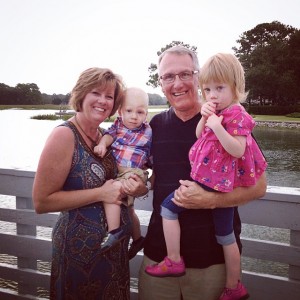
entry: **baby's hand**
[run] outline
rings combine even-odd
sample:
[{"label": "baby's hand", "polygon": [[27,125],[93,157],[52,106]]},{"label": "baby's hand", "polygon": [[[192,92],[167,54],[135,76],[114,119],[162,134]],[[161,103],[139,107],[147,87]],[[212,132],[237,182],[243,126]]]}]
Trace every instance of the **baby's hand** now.
[{"label": "baby's hand", "polygon": [[94,153],[99,156],[103,158],[107,151],[107,149],[104,145],[98,144],[98,145],[94,147]]},{"label": "baby's hand", "polygon": [[217,126],[222,126],[223,115],[219,116],[215,115],[217,114],[212,114],[207,120],[205,125],[210,128],[214,131],[219,127]]},{"label": "baby's hand", "polygon": [[206,118],[207,118],[213,114],[215,113],[216,105],[215,103],[211,102],[206,102],[202,105],[201,110],[201,115]]}]

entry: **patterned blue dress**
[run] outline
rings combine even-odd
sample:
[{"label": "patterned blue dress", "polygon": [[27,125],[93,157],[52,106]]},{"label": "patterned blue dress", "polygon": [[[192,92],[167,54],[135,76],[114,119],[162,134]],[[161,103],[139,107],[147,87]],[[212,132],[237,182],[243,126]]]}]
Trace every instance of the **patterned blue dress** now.
[{"label": "patterned blue dress", "polygon": [[[121,214],[121,226],[123,226],[124,234],[116,245],[104,251],[99,248],[103,238],[107,232],[107,224],[104,209],[102,203],[97,203],[76,209],[61,212],[54,228],[52,237],[53,249],[50,298],[55,300],[62,299],[78,299],[82,300],[105,299],[130,299],[130,282],[129,265],[127,252],[131,226],[127,208],[122,205]],[[103,159],[94,155],[81,136],[74,125],[70,122],[66,122],[61,125],[68,127],[73,131],[75,138],[75,144],[70,173],[64,185],[63,190],[77,190],[88,189],[101,186],[109,179],[115,178],[117,174],[117,168],[113,156],[109,152]]]}]

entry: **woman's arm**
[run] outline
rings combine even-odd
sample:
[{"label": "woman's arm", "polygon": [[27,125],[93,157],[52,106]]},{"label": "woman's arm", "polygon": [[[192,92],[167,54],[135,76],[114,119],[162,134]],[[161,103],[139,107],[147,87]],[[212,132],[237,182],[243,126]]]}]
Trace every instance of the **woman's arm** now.
[{"label": "woman's arm", "polygon": [[83,206],[92,203],[101,201],[111,203],[120,203],[122,196],[121,188],[116,188],[113,180],[109,180],[102,187],[86,190],[64,191],[62,189],[71,167],[72,159],[74,148],[74,136],[71,130],[66,127],[56,127],[47,140],[41,155],[34,181],[33,188],[33,200],[36,212],[39,213],[54,212],[68,210]]},{"label": "woman's arm", "polygon": [[235,188],[232,192],[228,193],[214,192],[210,192],[206,191],[200,187],[197,183],[191,181],[185,180],[180,180],[181,187],[175,191],[175,197],[174,202],[178,205],[190,209],[210,209],[226,207],[232,207],[242,205],[247,203],[252,200],[260,198],[264,196],[266,191],[267,185],[266,176],[264,172],[255,185],[250,187],[239,187]]}]

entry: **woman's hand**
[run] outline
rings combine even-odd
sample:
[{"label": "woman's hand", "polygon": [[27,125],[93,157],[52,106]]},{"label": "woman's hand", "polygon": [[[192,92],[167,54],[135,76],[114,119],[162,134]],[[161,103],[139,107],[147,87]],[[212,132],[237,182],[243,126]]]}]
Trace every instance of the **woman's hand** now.
[{"label": "woman's hand", "polygon": [[135,197],[139,197],[146,194],[148,190],[145,185],[141,178],[137,175],[135,174],[131,174],[129,178],[125,180],[123,180],[123,191],[128,195]]},{"label": "woman's hand", "polygon": [[114,180],[110,179],[112,180],[108,180],[98,189],[101,189],[101,192],[99,196],[99,201],[100,201],[111,204],[116,204],[120,205],[122,202],[121,200],[127,195],[124,193],[122,183],[119,181]]}]

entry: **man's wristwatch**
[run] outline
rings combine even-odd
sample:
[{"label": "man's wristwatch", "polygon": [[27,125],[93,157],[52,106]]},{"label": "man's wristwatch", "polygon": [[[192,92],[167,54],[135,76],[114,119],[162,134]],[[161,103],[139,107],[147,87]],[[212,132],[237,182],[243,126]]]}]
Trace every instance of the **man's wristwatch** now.
[{"label": "man's wristwatch", "polygon": [[147,180],[146,184],[145,185],[147,189],[147,190],[146,194],[142,195],[137,198],[140,198],[142,200],[146,200],[148,198],[149,192],[151,188],[151,182]]},{"label": "man's wristwatch", "polygon": [[146,183],[147,192],[148,194],[151,188],[151,183],[148,179]]}]

